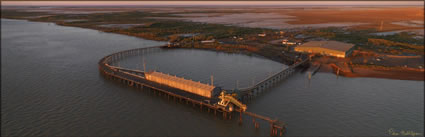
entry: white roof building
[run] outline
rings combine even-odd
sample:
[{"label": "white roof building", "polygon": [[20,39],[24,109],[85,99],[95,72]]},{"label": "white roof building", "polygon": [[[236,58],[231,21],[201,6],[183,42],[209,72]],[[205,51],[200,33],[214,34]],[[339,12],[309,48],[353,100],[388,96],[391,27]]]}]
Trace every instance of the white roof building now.
[{"label": "white roof building", "polygon": [[312,41],[308,42],[296,47],[295,48],[294,50],[298,52],[304,52],[316,54],[320,54],[329,56],[342,57],[342,58],[346,57],[350,55],[354,46],[354,44],[346,43],[335,41]]}]

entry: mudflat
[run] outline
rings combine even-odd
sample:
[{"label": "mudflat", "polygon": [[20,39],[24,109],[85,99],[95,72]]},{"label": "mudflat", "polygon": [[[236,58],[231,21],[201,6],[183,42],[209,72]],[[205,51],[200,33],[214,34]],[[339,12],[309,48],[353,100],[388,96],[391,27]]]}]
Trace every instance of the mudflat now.
[{"label": "mudflat", "polygon": [[[342,8],[338,9],[315,9],[303,10],[299,9],[280,13],[289,15],[296,16],[297,20],[291,20],[286,23],[293,24],[317,24],[334,22],[343,23],[360,22],[365,24],[358,25],[354,28],[363,29],[376,29],[380,31],[388,31],[410,29],[423,29],[424,9],[423,7],[400,7],[396,8],[392,7],[384,7],[380,8],[352,8],[346,9]],[[396,22],[411,22],[408,24],[402,24]],[[382,24],[382,30],[381,27],[381,22]]]}]

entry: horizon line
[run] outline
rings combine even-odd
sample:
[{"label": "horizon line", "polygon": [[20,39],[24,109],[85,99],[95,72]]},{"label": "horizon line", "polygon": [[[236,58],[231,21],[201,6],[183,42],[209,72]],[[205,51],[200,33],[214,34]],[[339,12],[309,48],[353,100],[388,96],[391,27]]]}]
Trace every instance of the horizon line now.
[{"label": "horizon line", "polygon": [[233,6],[242,5],[240,6],[259,5],[263,5],[290,6],[301,6],[305,5],[312,6],[423,6],[425,2],[421,1],[332,1],[334,0],[326,1],[318,1],[312,0],[292,1],[258,1],[248,0],[226,1],[214,1],[210,0],[204,1],[192,0],[182,1],[170,0],[148,1],[136,1],[132,0],[122,1],[98,0],[82,1],[26,1],[15,0],[11,1],[6,1],[2,0],[1,3],[2,6],[132,6],[130,5],[138,6],[142,5],[149,6],[159,6],[163,5],[174,6],[187,6],[191,5],[204,6],[215,6],[213,5],[222,6],[227,6],[225,5]]}]

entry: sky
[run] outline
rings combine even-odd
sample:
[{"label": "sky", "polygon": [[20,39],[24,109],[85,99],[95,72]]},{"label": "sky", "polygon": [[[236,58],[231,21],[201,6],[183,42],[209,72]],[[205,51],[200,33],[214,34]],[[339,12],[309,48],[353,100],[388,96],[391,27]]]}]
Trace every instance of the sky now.
[{"label": "sky", "polygon": [[369,6],[382,5],[394,5],[423,6],[425,1],[1,1],[1,6],[99,6],[130,5],[178,5],[238,5],[297,5],[331,5],[329,6],[336,5],[348,5],[346,6],[355,5]]}]

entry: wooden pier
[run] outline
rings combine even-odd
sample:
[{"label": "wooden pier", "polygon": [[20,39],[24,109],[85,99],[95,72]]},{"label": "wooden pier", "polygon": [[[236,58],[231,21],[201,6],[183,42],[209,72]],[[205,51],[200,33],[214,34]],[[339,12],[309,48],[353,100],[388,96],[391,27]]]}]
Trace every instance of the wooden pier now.
[{"label": "wooden pier", "polygon": [[[186,104],[190,104],[194,107],[199,107],[201,111],[207,110],[208,113],[214,113],[214,115],[222,115],[222,119],[231,119],[234,112],[239,112],[239,121],[242,122],[242,116],[244,115],[249,116],[253,118],[254,128],[259,128],[259,123],[255,120],[263,120],[270,123],[270,136],[281,136],[285,133],[287,124],[276,119],[272,119],[268,117],[259,115],[251,112],[243,111],[240,109],[235,109],[235,111],[230,111],[221,107],[216,104],[220,99],[216,97],[212,98],[208,98],[189,93],[182,90],[171,87],[150,81],[146,79],[143,71],[135,70],[128,69],[111,65],[113,62],[118,61],[126,57],[149,53],[161,50],[159,47],[150,47],[148,48],[142,48],[123,51],[111,54],[103,58],[99,61],[99,71],[105,78],[117,81],[140,90],[143,91],[147,91],[156,95],[165,97],[169,100]],[[243,90],[244,95],[255,93],[255,91],[262,90],[271,83],[273,83],[282,78],[293,72],[295,67],[305,62],[299,62],[299,63],[288,68],[260,82],[255,86],[249,89]]]}]

